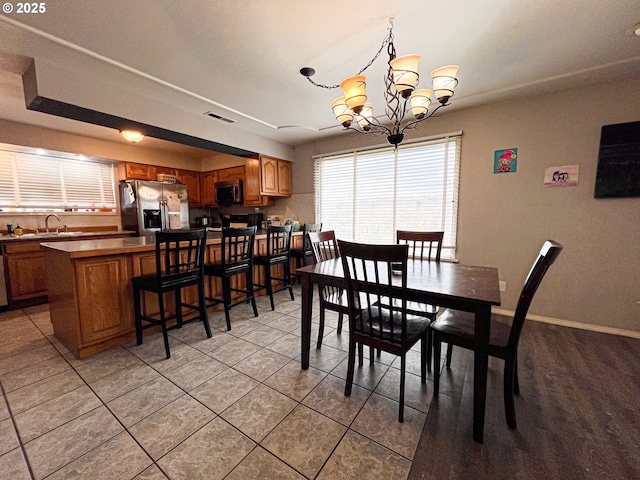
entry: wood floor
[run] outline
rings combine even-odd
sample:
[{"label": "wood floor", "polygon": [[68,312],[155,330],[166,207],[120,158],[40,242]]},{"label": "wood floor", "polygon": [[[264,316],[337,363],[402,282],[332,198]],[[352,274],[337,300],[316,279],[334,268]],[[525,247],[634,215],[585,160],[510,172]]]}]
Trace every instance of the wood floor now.
[{"label": "wood floor", "polygon": [[574,329],[535,322],[526,322],[519,348],[520,397],[516,397],[517,430],[510,430],[506,424],[502,394],[502,361],[490,358],[484,445],[472,442],[473,358],[471,352],[456,347],[450,371],[444,369],[441,377],[440,400],[433,400],[408,479],[640,479],[640,340]]}]

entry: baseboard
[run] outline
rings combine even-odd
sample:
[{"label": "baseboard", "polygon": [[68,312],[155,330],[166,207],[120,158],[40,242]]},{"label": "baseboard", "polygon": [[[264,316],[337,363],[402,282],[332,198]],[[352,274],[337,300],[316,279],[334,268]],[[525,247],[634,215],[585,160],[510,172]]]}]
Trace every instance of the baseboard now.
[{"label": "baseboard", "polygon": [[[640,332],[590,324],[583,323],[579,322],[548,317],[538,315],[528,314],[526,318],[529,320],[561,326],[586,330],[615,335],[623,336],[633,338],[640,339]],[[496,314],[513,317],[515,312],[508,310],[493,308],[492,312]]]}]

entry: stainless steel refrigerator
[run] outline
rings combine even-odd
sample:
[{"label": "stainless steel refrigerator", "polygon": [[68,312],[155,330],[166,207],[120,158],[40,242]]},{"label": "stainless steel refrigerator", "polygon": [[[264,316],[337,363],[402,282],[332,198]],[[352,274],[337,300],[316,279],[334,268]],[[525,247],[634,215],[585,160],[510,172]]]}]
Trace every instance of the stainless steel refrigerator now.
[{"label": "stainless steel refrigerator", "polygon": [[152,235],[159,230],[189,229],[189,218],[187,185],[181,184],[171,184],[154,181],[124,180],[120,182],[120,195],[122,226],[124,230],[135,230],[142,236]]}]

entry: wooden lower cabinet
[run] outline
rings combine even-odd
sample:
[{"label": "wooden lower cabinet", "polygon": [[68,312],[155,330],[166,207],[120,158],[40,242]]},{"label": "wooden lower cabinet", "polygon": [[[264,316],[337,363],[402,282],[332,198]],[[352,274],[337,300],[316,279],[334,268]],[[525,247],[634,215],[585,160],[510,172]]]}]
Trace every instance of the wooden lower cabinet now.
[{"label": "wooden lower cabinet", "polygon": [[44,257],[40,251],[38,245],[38,250],[33,252],[23,252],[6,255],[6,266],[9,304],[12,305],[18,302],[23,302],[30,303],[29,301],[47,296],[47,282],[46,277],[41,273],[45,271],[45,264]]},{"label": "wooden lower cabinet", "polygon": [[[22,308],[27,306],[46,303],[48,292],[45,259],[39,241],[29,241],[14,240],[3,243],[2,248],[7,287],[8,301],[10,309]],[[128,237],[130,234],[104,236],[97,233],[87,239]],[[51,242],[56,240],[49,237],[43,237],[42,241]]]},{"label": "wooden lower cabinet", "polygon": [[[131,271],[131,259],[127,257],[117,256],[102,257],[78,260],[75,265],[77,282],[78,302],[81,330],[81,340],[84,345],[101,339],[128,333],[131,329],[131,313],[133,308],[130,291],[126,286],[129,282]],[[91,319],[91,321],[82,321],[86,319]]]}]

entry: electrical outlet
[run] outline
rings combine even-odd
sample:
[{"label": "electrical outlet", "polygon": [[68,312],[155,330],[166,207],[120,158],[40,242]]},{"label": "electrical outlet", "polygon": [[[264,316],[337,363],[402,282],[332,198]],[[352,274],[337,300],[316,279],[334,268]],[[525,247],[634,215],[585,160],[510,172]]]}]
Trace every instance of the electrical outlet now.
[{"label": "electrical outlet", "polygon": [[506,281],[499,281],[499,289],[501,292],[505,292],[506,290]]}]

